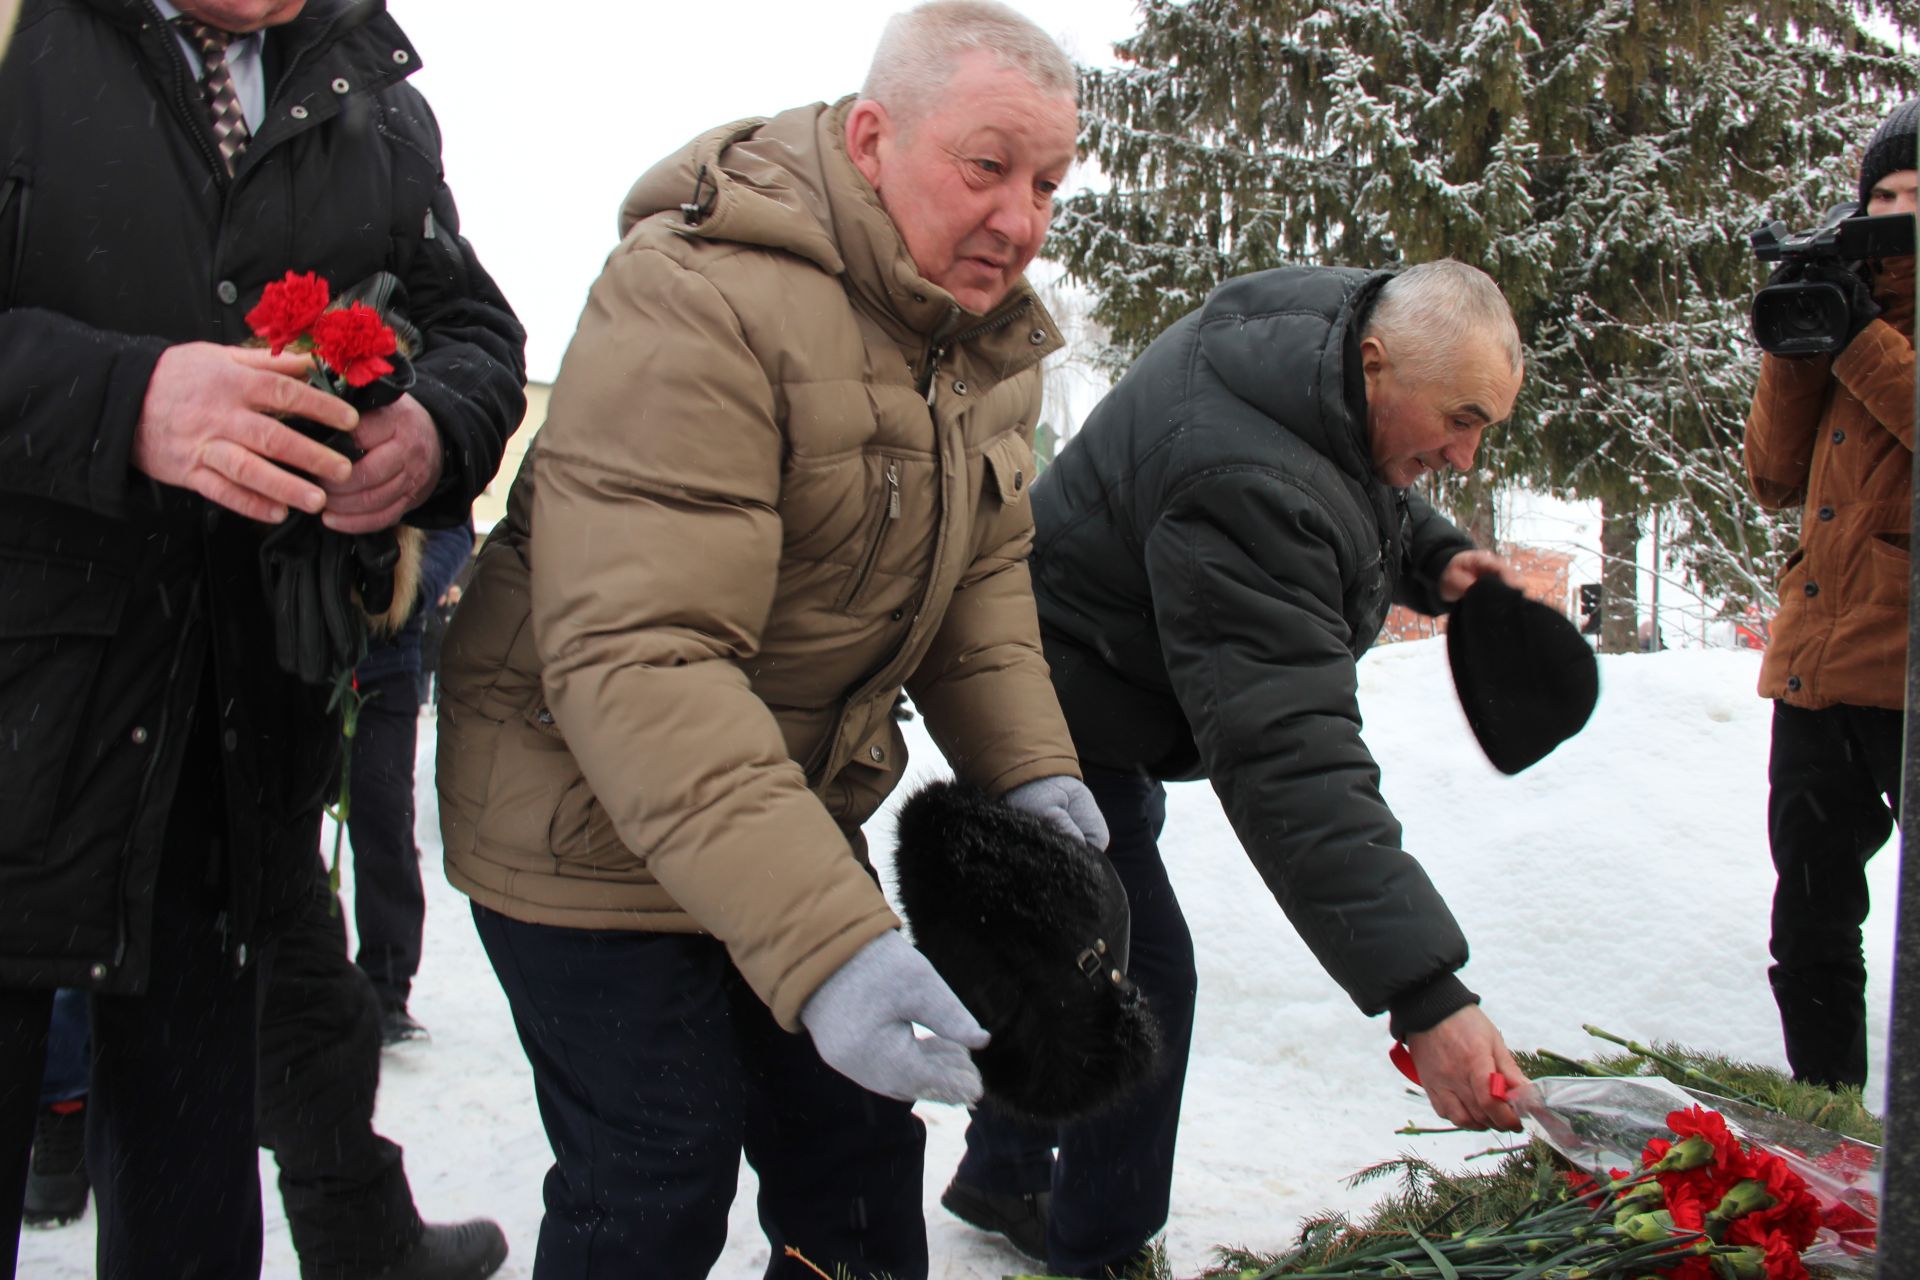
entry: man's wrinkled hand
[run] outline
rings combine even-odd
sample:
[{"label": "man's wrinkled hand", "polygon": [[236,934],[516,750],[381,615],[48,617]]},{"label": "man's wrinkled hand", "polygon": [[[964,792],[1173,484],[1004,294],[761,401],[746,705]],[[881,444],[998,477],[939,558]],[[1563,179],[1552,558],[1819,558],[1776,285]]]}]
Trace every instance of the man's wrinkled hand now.
[{"label": "man's wrinkled hand", "polygon": [[1508,1050],[1497,1028],[1477,1005],[1468,1005],[1456,1011],[1431,1029],[1408,1036],[1406,1041],[1421,1083],[1435,1112],[1457,1126],[1472,1129],[1518,1130],[1521,1122],[1509,1103],[1493,1095],[1489,1079],[1498,1074],[1516,1089],[1528,1080]]},{"label": "man's wrinkled hand", "polygon": [[197,492],[210,501],[250,519],[276,524],[286,519],[290,507],[314,513],[328,505],[324,489],[296,471],[327,481],[345,481],[352,467],[348,459],[278,420],[297,416],[337,430],[352,430],[359,418],[349,404],[303,381],[310,362],[303,356],[198,342],[171,346],[160,356],[149,381],[133,441],[131,465],[156,481]]},{"label": "man's wrinkled hand", "polygon": [[374,532],[396,526],[405,515],[427,499],[439,483],[443,468],[443,449],[439,433],[429,413],[410,395],[404,394],[391,404],[363,415],[352,435],[363,452],[345,479],[326,483],[327,501],[322,520],[329,529],[350,534]]},{"label": "man's wrinkled hand", "polygon": [[1493,552],[1475,549],[1458,552],[1448,563],[1439,578],[1437,586],[1440,597],[1445,602],[1457,602],[1482,576],[1495,575],[1515,590],[1524,590],[1524,584],[1518,572],[1510,562]]}]

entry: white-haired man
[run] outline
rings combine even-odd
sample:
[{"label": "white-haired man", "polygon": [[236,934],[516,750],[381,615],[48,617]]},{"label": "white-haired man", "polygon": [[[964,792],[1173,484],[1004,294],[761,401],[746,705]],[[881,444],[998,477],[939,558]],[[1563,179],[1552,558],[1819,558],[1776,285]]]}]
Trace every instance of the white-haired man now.
[{"label": "white-haired man", "polygon": [[867,864],[859,829],[900,778],[906,750],[891,709],[904,685],[957,774],[1097,844],[1105,838],[1048,681],[1026,567],[1041,361],[1060,338],[1024,279],[1075,149],[1074,69],[1044,32],[1000,4],[943,0],[893,19],[861,95],[710,131],[639,179],[621,213],[625,238],[594,287],[558,378],[549,415],[444,643],[438,779],[449,878],[473,898],[477,927],[511,1003],[554,1154],[535,1272],[540,1276],[702,1276],[721,1252],[742,1149],[757,1171],[772,1277],[835,1272],[926,1276],[918,1098],[972,1102],[981,1085],[967,1052],[987,1036],[908,942]]},{"label": "white-haired man", "polygon": [[1403,840],[1360,732],[1356,662],[1376,638],[1391,602],[1441,614],[1484,574],[1512,574],[1407,488],[1428,471],[1469,468],[1483,433],[1509,416],[1522,380],[1521,348],[1507,303],[1483,272],[1446,260],[1398,272],[1289,267],[1230,280],[1147,349],[1036,485],[1033,572],[1046,656],[1091,788],[1113,835],[1107,851],[1127,888],[1132,915],[1130,974],[1162,1022],[1163,1058],[1156,1080],[1115,1109],[1047,1133],[983,1107],[968,1130],[968,1151],[942,1203],[1069,1276],[1129,1274],[1165,1221],[1196,990],[1193,944],[1156,845],[1166,812],[1162,780],[1210,779],[1243,845],[1304,941],[1367,1015],[1390,1010],[1392,1033],[1407,1043],[1435,1110],[1460,1126],[1517,1128],[1514,1112],[1490,1091],[1490,1076],[1524,1081],[1498,1032],[1454,973],[1467,961],[1466,939]]}]

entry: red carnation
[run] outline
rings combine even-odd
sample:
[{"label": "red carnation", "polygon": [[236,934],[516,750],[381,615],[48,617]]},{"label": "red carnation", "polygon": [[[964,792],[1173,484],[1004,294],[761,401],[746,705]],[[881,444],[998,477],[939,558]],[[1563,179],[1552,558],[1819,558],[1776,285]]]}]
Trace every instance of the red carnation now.
[{"label": "red carnation", "polygon": [[1804,1180],[1781,1158],[1769,1152],[1757,1151],[1752,1154],[1754,1177],[1761,1181],[1774,1203],[1765,1208],[1743,1216],[1735,1221],[1729,1239],[1737,1233],[1746,1237],[1734,1242],[1759,1245],[1766,1242],[1769,1235],[1781,1235],[1799,1250],[1808,1247],[1815,1239],[1821,1220],[1820,1207]]},{"label": "red carnation", "polygon": [[282,280],[268,284],[263,290],[259,301],[244,318],[255,335],[270,344],[272,354],[278,355],[289,345],[303,338],[324,312],[330,300],[330,291],[326,280],[311,272],[301,275],[289,270]]},{"label": "red carnation", "polygon": [[347,309],[325,312],[312,322],[312,331],[317,352],[323,361],[342,376],[350,386],[363,387],[394,370],[385,357],[396,353],[397,341],[393,330],[384,323],[378,312],[362,303],[357,302]]}]

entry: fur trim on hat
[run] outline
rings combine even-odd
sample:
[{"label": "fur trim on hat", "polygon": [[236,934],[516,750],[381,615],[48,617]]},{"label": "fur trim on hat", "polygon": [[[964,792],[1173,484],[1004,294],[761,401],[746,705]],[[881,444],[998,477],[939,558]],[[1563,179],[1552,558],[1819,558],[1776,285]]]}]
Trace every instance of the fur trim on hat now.
[{"label": "fur trim on hat", "polygon": [[[426,534],[422,530],[403,524],[394,528],[399,553],[394,566],[392,604],[384,612],[367,615],[370,630],[375,636],[396,634],[404,625],[415,607],[421,581]],[[355,603],[361,604],[356,588]]]},{"label": "fur trim on hat", "polygon": [[1100,1110],[1146,1079],[1156,1063],[1160,1034],[1143,995],[1124,975],[1127,912],[1124,888],[1105,855],[1039,819],[964,784],[936,781],[912,796],[900,810],[895,868],[900,902],[917,947],[992,1036],[990,1046],[973,1054],[989,1097],[1009,1110],[1046,1123],[1073,1119]]}]

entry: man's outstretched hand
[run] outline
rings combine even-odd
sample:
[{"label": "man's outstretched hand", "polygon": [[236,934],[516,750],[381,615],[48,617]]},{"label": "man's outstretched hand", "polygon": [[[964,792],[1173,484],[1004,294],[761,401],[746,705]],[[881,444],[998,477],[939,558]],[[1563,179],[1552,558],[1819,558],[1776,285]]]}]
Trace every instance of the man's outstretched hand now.
[{"label": "man's outstretched hand", "polygon": [[1524,590],[1524,585],[1516,568],[1504,558],[1493,552],[1475,549],[1461,551],[1452,557],[1440,575],[1437,586],[1441,599],[1449,603],[1457,601],[1483,576],[1494,575],[1516,590]]},{"label": "man's outstretched hand", "polygon": [[1466,1005],[1427,1031],[1411,1034],[1406,1040],[1422,1085],[1436,1114],[1463,1128],[1514,1130],[1521,1128],[1518,1116],[1507,1102],[1493,1095],[1489,1078],[1498,1074],[1513,1088],[1526,1084],[1527,1079],[1508,1050],[1497,1028],[1477,1005]]}]

